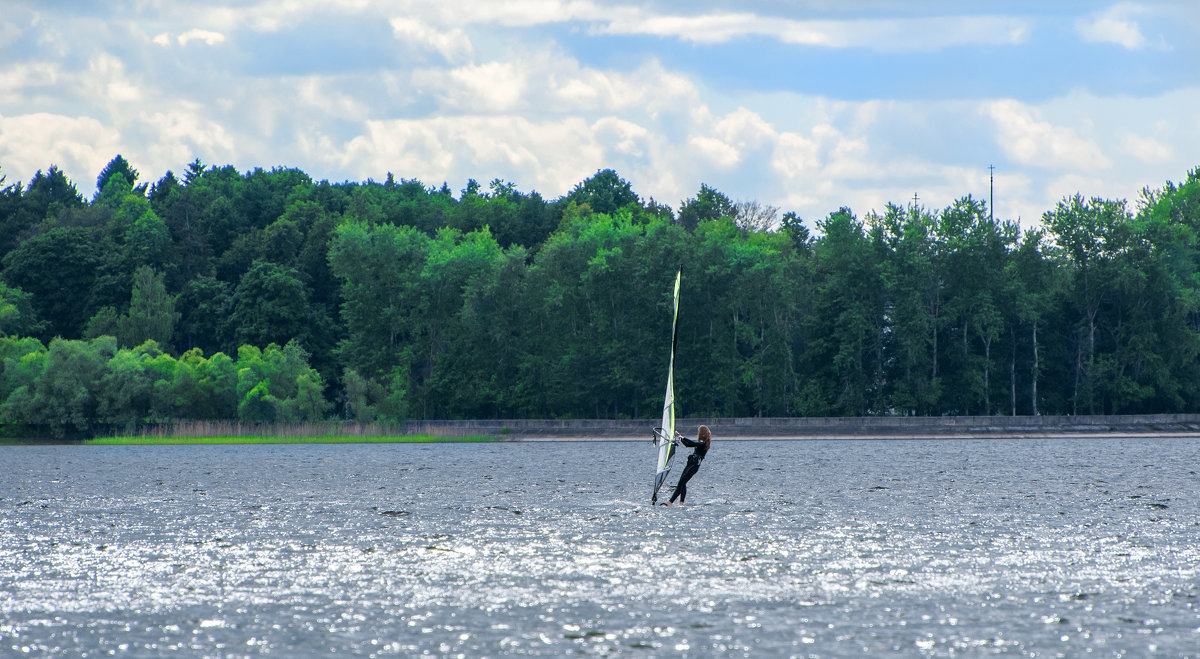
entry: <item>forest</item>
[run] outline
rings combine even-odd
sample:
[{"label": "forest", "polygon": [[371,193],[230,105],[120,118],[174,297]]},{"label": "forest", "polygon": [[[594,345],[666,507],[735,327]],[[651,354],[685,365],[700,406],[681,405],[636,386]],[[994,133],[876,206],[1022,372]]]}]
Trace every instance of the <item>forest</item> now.
[{"label": "forest", "polygon": [[100,172],[91,201],[55,166],[25,183],[0,183],[0,422],[6,434],[86,435],[178,420],[234,420],[252,423],[342,419],[389,424],[410,419],[503,418],[653,418],[660,410],[670,342],[671,289],[677,268],[683,270],[675,378],[681,417],[797,416],[1114,414],[1200,412],[1200,170],[1142,194],[1136,202],[1066,196],[1031,227],[993,218],[986,203],[966,195],[943,209],[894,204],[858,217],[847,207],[808,220],[755,201],[736,202],[707,184],[675,209],[638,195],[614,170],[602,170],[553,200],[497,178],[486,187],[473,180],[458,192],[405,179],[331,183],[288,168],[248,171],[194,162],[149,184],[119,155]]}]

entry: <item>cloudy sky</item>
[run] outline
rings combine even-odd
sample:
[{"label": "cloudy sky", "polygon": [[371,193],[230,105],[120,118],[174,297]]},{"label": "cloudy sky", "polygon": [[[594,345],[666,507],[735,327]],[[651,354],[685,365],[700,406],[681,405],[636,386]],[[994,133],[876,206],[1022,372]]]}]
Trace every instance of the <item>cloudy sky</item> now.
[{"label": "cloudy sky", "polygon": [[1183,179],[1200,161],[1200,1],[1150,2],[883,0],[763,0],[624,3],[620,0],[211,0],[204,2],[10,0],[0,18],[0,171],[12,185],[56,163],[90,199],[98,172],[115,154],[124,154],[149,182],[192,161],[249,168],[297,167],[319,180],[383,180],[388,174],[455,189],[500,178],[555,199],[601,168],[614,168],[642,196],[676,207],[706,183],[736,200],[757,200],[813,221],[846,204],[860,216],[891,201],[941,207],[966,194],[988,199],[988,165],[996,166],[996,215],[1030,224],[1068,194],[1135,200],[1141,188]]}]

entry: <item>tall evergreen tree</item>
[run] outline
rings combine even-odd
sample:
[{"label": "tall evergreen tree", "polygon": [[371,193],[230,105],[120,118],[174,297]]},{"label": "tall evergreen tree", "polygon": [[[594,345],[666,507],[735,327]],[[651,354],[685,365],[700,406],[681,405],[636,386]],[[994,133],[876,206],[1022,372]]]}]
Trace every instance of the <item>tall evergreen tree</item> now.
[{"label": "tall evergreen tree", "polygon": [[164,351],[171,349],[176,324],[181,316],[176,310],[174,297],[167,293],[162,275],[148,266],[140,266],[134,274],[129,311],[118,319],[118,337],[122,346],[129,347],[138,346],[148,340],[154,340]]},{"label": "tall evergreen tree", "polygon": [[[122,177],[131,190],[135,189],[139,174],[122,155],[117,155],[109,162],[97,177],[94,200],[99,199],[103,191],[111,179],[118,175]],[[140,191],[144,193],[144,185]]]}]

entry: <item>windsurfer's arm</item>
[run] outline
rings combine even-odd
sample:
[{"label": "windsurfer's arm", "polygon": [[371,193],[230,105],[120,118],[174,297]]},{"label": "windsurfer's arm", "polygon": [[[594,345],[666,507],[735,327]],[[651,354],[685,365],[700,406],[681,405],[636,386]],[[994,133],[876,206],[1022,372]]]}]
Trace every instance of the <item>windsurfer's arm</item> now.
[{"label": "windsurfer's arm", "polygon": [[678,437],[679,442],[683,444],[686,447],[690,448],[694,448],[699,446],[703,443],[680,435]]}]

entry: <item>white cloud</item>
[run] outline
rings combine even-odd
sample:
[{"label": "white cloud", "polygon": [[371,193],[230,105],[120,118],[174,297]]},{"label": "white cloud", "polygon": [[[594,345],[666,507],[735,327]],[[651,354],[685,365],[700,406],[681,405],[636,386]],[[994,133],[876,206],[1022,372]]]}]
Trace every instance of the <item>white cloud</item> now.
[{"label": "white cloud", "polygon": [[947,16],[877,19],[809,20],[745,10],[683,14],[658,11],[641,4],[598,3],[587,0],[516,0],[508,2],[489,0],[467,0],[451,3],[434,0],[418,0],[406,4],[405,16],[421,16],[427,21],[449,26],[469,25],[495,25],[507,27],[530,27],[571,22],[586,24],[592,34],[656,36],[702,44],[726,43],[736,39],[763,37],[785,43],[832,48],[856,47],[887,51],[924,51],[971,44],[1000,45],[1020,44],[1027,40],[1031,30],[1027,19],[1010,16]]},{"label": "white cloud", "polygon": [[366,122],[364,134],[349,141],[340,155],[340,165],[362,178],[377,177],[384,172],[391,171],[429,183],[464,179],[468,176],[478,178],[500,177],[553,195],[562,194],[604,165],[604,149],[597,143],[592,127],[578,118],[570,117],[554,121],[536,122],[517,116],[461,116],[411,120],[375,120]]},{"label": "white cloud", "polygon": [[0,161],[6,174],[16,174],[22,178],[30,178],[35,171],[56,165],[74,179],[82,192],[90,181],[89,177],[98,174],[107,162],[118,152],[119,134],[95,118],[85,116],[75,117],[46,113],[32,113],[18,116],[0,116]]},{"label": "white cloud", "polygon": [[723,140],[731,144],[736,144],[740,149],[757,147],[765,145],[773,141],[776,136],[774,128],[754,112],[743,107],[739,108],[717,121],[713,127],[713,132]]},{"label": "white cloud", "polygon": [[586,77],[580,76],[574,76],[559,84],[552,92],[563,105],[581,109],[591,107],[610,107],[619,98],[610,79],[602,74],[594,73]]},{"label": "white cloud", "polygon": [[1043,197],[1051,201],[1042,208],[1042,213],[1052,210],[1057,201],[1077,193],[1086,198],[1094,197],[1111,198],[1120,197],[1106,192],[1113,188],[1112,184],[1101,177],[1077,173],[1065,173],[1046,182]]},{"label": "white cloud", "polygon": [[731,145],[717,138],[701,135],[694,135],[688,138],[688,145],[695,154],[719,169],[731,169],[740,163],[741,159],[739,151]]},{"label": "white cloud", "polygon": [[173,41],[182,47],[193,41],[202,42],[210,47],[223,42],[227,39],[222,33],[196,28],[186,31],[174,37],[168,32],[161,33],[152,38],[152,42],[160,46],[167,47],[171,45]]},{"label": "white cloud", "polygon": [[120,104],[136,103],[142,99],[141,89],[126,75],[124,63],[119,58],[107,53],[101,53],[88,61],[88,75],[82,78],[81,82],[99,99],[103,99],[110,108]]},{"label": "white cloud", "polygon": [[473,51],[471,43],[464,31],[458,28],[447,31],[439,31],[418,19],[406,16],[389,19],[394,34],[398,39],[422,48],[437,51],[448,63],[458,63],[471,60]]},{"label": "white cloud", "polygon": [[1137,135],[1129,132],[1123,139],[1123,152],[1146,163],[1165,163],[1171,161],[1175,156],[1175,151],[1171,146],[1154,139]]},{"label": "white cloud", "polygon": [[347,121],[361,121],[367,119],[370,114],[369,106],[362,99],[337,90],[328,78],[320,76],[310,76],[295,81],[296,99],[305,109],[302,114],[313,119],[320,117],[333,117]]},{"label": "white cloud", "polygon": [[13,64],[0,69],[0,103],[17,105],[38,97],[41,93],[52,92],[62,75],[59,65],[46,62],[29,62]]},{"label": "white cloud", "polygon": [[[751,36],[768,36],[776,39],[787,38],[789,42],[809,45],[836,46],[837,36],[827,35],[815,26],[802,24],[792,21],[773,21],[755,14],[742,12],[736,13],[720,12],[693,16],[669,15],[659,15],[644,13],[632,14],[622,18],[606,21],[604,25],[596,28],[595,32],[605,34],[635,34],[675,38],[702,44],[724,43],[736,38]],[[779,23],[788,23],[792,29],[787,29]]]},{"label": "white cloud", "polygon": [[269,2],[242,4],[235,6],[213,6],[209,3],[197,3],[184,9],[180,13],[187,15],[193,23],[204,23],[219,30],[230,31],[240,29],[248,29],[259,32],[277,32],[294,26],[316,14],[344,15],[361,13],[371,8],[371,0],[273,0]]},{"label": "white cloud", "polygon": [[1046,168],[1067,168],[1089,171],[1110,167],[1110,163],[1096,144],[1079,138],[1071,128],[1056,126],[1040,120],[1037,110],[1011,99],[991,102],[986,104],[983,111],[993,120],[997,130],[997,141],[1008,157],[1024,165]]},{"label": "white cloud", "polygon": [[1118,4],[1097,15],[1077,21],[1076,28],[1084,41],[1094,43],[1112,43],[1130,50],[1137,50],[1143,48],[1147,42],[1137,22],[1131,19],[1131,14],[1139,13],[1139,8],[1133,5]]},{"label": "white cloud", "polygon": [[178,42],[181,46],[185,46],[192,41],[199,41],[211,46],[221,43],[225,41],[225,36],[221,33],[208,30],[198,29],[192,29],[183,33],[178,36]]},{"label": "white cloud", "polygon": [[1030,28],[1024,19],[1012,17],[983,17],[973,16],[918,18],[834,20],[795,20],[781,17],[742,12],[719,12],[689,16],[626,12],[598,22],[593,32],[605,34],[637,34],[679,39],[699,44],[725,43],[737,39],[765,37],[784,43],[831,48],[863,48],[886,51],[927,51],[971,44],[996,45],[1020,44],[1028,39]]},{"label": "white cloud", "polygon": [[667,71],[657,62],[652,61],[628,73],[600,70],[581,66],[577,60],[554,48],[510,53],[506,59],[451,68],[429,68],[414,72],[407,82],[397,86],[407,96],[434,95],[440,102],[440,111],[480,114],[508,113],[519,109],[532,115],[575,114],[596,118],[613,113],[655,119],[687,113],[700,106],[698,91],[693,81],[684,76]]},{"label": "white cloud", "polygon": [[769,160],[769,153],[777,136],[775,129],[757,114],[743,107],[715,120],[705,106],[699,106],[692,111],[691,118],[693,123],[687,145],[692,153],[720,169],[728,170],[745,162],[751,154],[761,150],[760,158],[755,158],[755,164]]},{"label": "white cloud", "polygon": [[[628,75],[591,69],[582,69],[573,63],[569,64],[560,61],[555,63],[553,71],[547,70],[542,80],[548,90],[549,100],[559,111],[602,111],[629,110],[635,108],[645,108],[654,102],[657,90],[653,85],[662,78],[662,71],[643,71]],[[668,83],[666,92],[670,93]],[[641,78],[647,74],[650,78]]]},{"label": "white cloud", "polygon": [[586,0],[510,0],[503,2],[492,0],[462,0],[450,3],[439,0],[415,0],[405,3],[406,14],[424,16],[429,20],[448,25],[470,24],[481,25],[498,25],[508,27],[528,27],[582,20],[589,21],[616,14],[627,14],[634,10],[622,5],[599,4]]},{"label": "white cloud", "polygon": [[820,147],[818,140],[810,138],[795,132],[783,132],[778,138],[771,163],[773,169],[786,180],[804,183],[807,178],[816,174],[820,167],[819,151]]},{"label": "white cloud", "polygon": [[495,61],[477,65],[470,65],[448,70],[434,69],[414,72],[412,82],[417,89],[431,91],[437,95],[441,102],[443,111],[465,112],[475,114],[503,113],[524,104],[524,91],[527,86],[527,70],[514,62],[502,62]]},{"label": "white cloud", "polygon": [[652,136],[651,132],[641,125],[615,117],[604,117],[593,124],[592,129],[599,141],[607,143],[612,150],[620,154],[637,158],[641,158],[648,155]]},{"label": "white cloud", "polygon": [[[862,178],[874,178],[879,176],[878,170],[879,165],[871,161],[872,152],[869,139],[865,136],[841,137],[835,144],[830,152],[825,170],[826,175],[841,179]],[[896,173],[903,171],[907,172],[909,168],[903,167],[898,169]]]},{"label": "white cloud", "polygon": [[160,172],[181,167],[199,154],[203,154],[208,158],[229,158],[234,155],[237,140],[225,127],[206,116],[204,107],[193,104],[183,104],[178,107],[163,111],[158,111],[142,115],[138,120],[146,129],[142,139],[149,138],[149,142],[143,148],[150,166]]},{"label": "white cloud", "polygon": [[679,113],[700,104],[700,95],[693,81],[685,76],[666,71],[658,62],[652,61],[627,74],[580,67],[577,62],[558,53],[548,52],[539,58],[538,82],[530,87],[545,91],[547,98],[537,100],[539,107],[561,112],[630,112],[643,113],[653,119],[666,114]]}]

